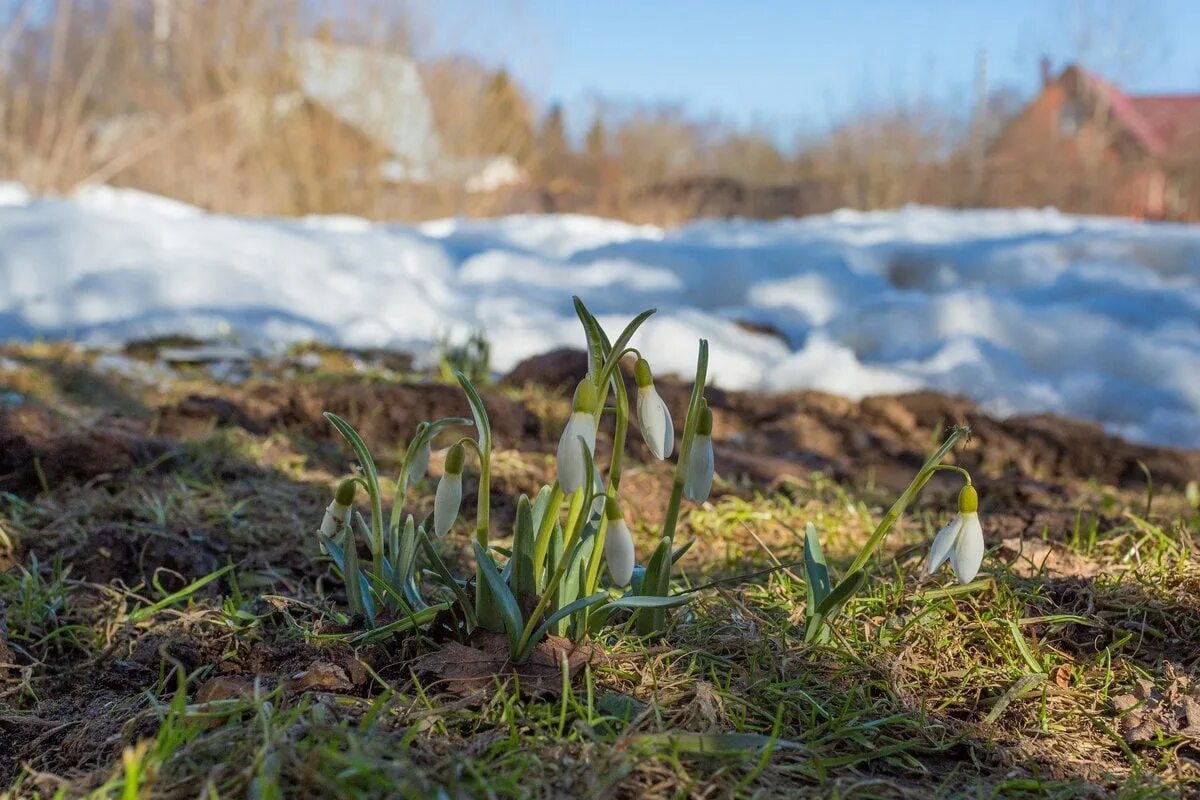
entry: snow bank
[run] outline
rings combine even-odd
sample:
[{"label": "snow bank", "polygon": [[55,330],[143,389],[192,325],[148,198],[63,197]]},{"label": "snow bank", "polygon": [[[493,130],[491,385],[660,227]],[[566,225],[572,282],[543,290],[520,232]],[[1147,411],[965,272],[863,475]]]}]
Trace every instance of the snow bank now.
[{"label": "snow bank", "polygon": [[614,329],[644,306],[660,309],[635,340],[661,372],[691,373],[697,337],[710,338],[714,381],[732,389],[813,387],[854,397],[925,388],[968,395],[998,414],[1050,411],[1092,419],[1131,439],[1200,447],[1200,228],[1071,216],[1048,210],[954,212],[922,207],[875,213],[849,212],[782,222],[703,221],[672,231],[580,216],[516,216],[490,221],[443,220],[415,226],[374,224],[346,216],[273,221],[222,216],[135,192],[97,187],[70,199],[34,199],[16,185],[0,185],[0,334],[7,338],[62,337],[98,343],[157,334],[234,335],[263,347],[312,338],[349,346],[394,346],[425,352],[439,335],[462,337],[482,327],[493,341],[497,370],[560,344],[583,345],[569,297],[577,293]]}]

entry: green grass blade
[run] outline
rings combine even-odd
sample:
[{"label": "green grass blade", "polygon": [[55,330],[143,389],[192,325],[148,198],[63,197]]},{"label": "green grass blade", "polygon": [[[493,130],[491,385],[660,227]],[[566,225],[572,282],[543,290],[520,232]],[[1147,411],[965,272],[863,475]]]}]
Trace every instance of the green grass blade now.
[{"label": "green grass blade", "polygon": [[185,587],[147,606],[136,609],[130,613],[129,618],[131,622],[136,623],[143,621],[154,614],[186,599],[208,584],[218,579],[229,572],[235,567],[232,563],[194,581]]},{"label": "green grass blade", "polygon": [[682,606],[690,602],[692,595],[678,594],[666,597],[638,595],[627,595],[611,601],[610,605],[615,608],[638,609],[667,609]]},{"label": "green grass blade", "polygon": [[806,526],[806,532],[804,542],[804,553],[807,582],[807,596],[808,608],[814,611],[829,595],[832,589],[827,565],[815,526],[810,521]]},{"label": "green grass blade", "polygon": [[827,618],[833,617],[841,607],[859,591],[865,583],[867,577],[865,571],[859,570],[848,575],[839,583],[817,607],[817,613]]}]

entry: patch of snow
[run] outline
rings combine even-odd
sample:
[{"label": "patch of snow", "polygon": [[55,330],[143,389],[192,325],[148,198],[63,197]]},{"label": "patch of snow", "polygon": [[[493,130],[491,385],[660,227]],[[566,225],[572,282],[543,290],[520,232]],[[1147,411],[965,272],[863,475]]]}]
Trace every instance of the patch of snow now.
[{"label": "patch of snow", "polygon": [[[812,387],[853,397],[926,388],[972,397],[996,414],[1055,412],[1091,419],[1136,440],[1200,447],[1200,227],[1068,215],[1049,209],[951,211],[924,207],[833,214],[774,222],[705,220],[672,230],[576,215],[522,215],[490,220],[440,220],[418,225],[382,224],[344,216],[294,220],[233,218],[132,191],[93,186],[72,198],[32,199],[18,187],[0,185],[0,336],[19,339],[64,338],[100,343],[169,334],[236,340],[258,352],[281,352],[290,343],[313,339],[354,348],[396,347],[426,358],[440,336],[461,339],[482,328],[493,342],[494,367],[504,372],[524,357],[584,341],[569,298],[578,293],[613,333],[646,306],[660,309],[634,339],[660,373],[692,374],[698,337],[710,339],[712,380],[722,387],[771,390]],[[755,325],[780,335],[748,331]]]}]

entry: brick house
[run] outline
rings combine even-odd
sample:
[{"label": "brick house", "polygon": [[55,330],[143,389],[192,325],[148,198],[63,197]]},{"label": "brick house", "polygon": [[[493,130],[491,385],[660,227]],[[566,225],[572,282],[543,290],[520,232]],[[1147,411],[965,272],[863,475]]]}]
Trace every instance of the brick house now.
[{"label": "brick house", "polygon": [[1044,61],[1042,90],[1001,132],[988,153],[987,199],[994,204],[1054,204],[1066,210],[1123,215],[1155,219],[1200,219],[1200,95],[1129,95],[1107,80],[1075,64],[1053,77]]}]

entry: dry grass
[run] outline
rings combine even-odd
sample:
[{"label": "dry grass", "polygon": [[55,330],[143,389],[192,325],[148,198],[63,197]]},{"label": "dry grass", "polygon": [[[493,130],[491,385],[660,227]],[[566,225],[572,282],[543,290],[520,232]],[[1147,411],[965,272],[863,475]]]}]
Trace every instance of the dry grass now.
[{"label": "dry grass", "polygon": [[[985,580],[962,588],[919,576],[923,549],[942,517],[937,506],[921,506],[895,531],[830,647],[803,644],[805,585],[787,565],[802,559],[801,529],[810,519],[821,527],[833,568],[843,567],[890,499],[887,492],[812,476],[777,486],[724,484],[715,501],[686,517],[686,535],[697,537],[676,587],[698,589],[659,642],[608,632],[599,639],[602,650],[567,690],[531,698],[510,684],[467,697],[413,666],[438,646],[436,637],[405,636],[355,649],[345,644],[336,586],[308,533],[346,456],[302,423],[257,433],[232,421],[215,421],[140,466],[2,495],[0,525],[14,543],[0,585],[4,614],[0,734],[13,759],[3,767],[10,796],[196,796],[703,797],[1177,797],[1200,787],[1198,737],[1182,725],[1186,693],[1200,661],[1200,575],[1194,555],[1198,511],[1170,487],[1160,488],[1149,518],[1139,491],[1062,482],[1064,508],[1080,511],[1084,522],[1024,535],[1029,561],[997,545],[984,561]],[[42,345],[6,352],[23,366],[2,379],[7,390],[19,383],[27,404],[102,421],[106,410],[140,408],[172,431],[166,410],[194,395],[253,397],[188,372],[158,386],[86,372],[90,355]],[[545,480],[546,457],[505,451],[495,462],[496,486],[515,495]],[[530,388],[491,392],[490,406],[509,401],[555,418],[563,398]],[[652,496],[666,476],[655,469],[631,467],[625,491]],[[362,380],[331,355],[332,371],[303,379],[328,388]],[[446,539],[447,556],[457,556],[466,537]],[[552,449],[553,433],[522,451]],[[379,374],[372,381],[407,381],[409,376]]]}]

